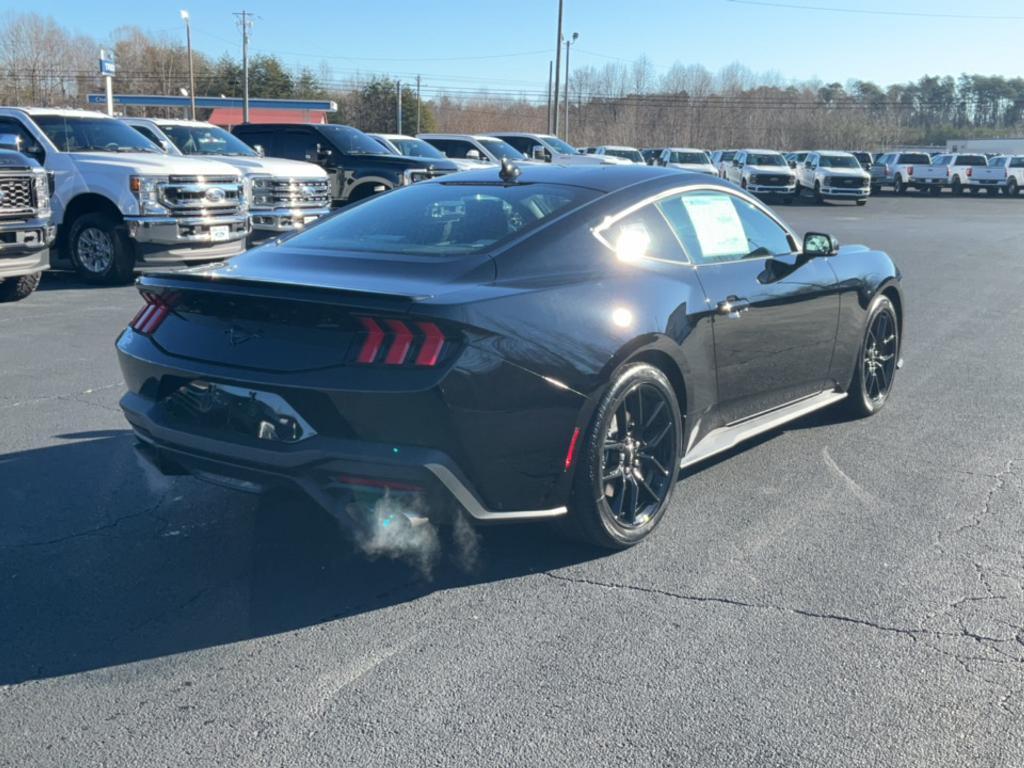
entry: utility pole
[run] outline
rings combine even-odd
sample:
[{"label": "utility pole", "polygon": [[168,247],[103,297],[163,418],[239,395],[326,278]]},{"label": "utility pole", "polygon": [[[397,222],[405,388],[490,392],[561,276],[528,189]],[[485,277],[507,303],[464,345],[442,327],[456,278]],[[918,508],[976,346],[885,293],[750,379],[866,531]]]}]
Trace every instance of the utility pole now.
[{"label": "utility pole", "polygon": [[420,75],[417,75],[416,80],[416,93],[417,97],[416,120],[416,134],[420,133],[421,127],[421,97],[420,93],[421,87],[421,79]]},{"label": "utility pole", "polygon": [[547,96],[547,126],[546,130],[550,135],[552,128],[552,118],[551,113],[552,101],[551,103],[552,95],[553,65],[553,61],[549,60],[549,74]]},{"label": "utility pole", "polygon": [[193,58],[191,41],[190,20],[190,16],[188,11],[183,9],[180,14],[185,23],[187,43],[187,47],[189,78],[190,83],[189,90],[191,105],[191,119],[196,121],[196,107],[195,84]]},{"label": "utility pole", "polygon": [[250,115],[249,104],[249,81],[248,48],[249,36],[253,21],[253,14],[244,10],[234,14],[238,19],[242,34],[243,80],[243,123],[248,123]]},{"label": "utility pole", "polygon": [[562,32],[563,24],[563,8],[564,0],[559,0],[557,29],[555,70],[553,94],[552,98],[553,128],[552,133],[557,136],[559,131],[558,97],[559,85],[559,79],[561,68],[561,47],[563,36]]},{"label": "utility pole", "polygon": [[565,42],[566,54],[566,69],[565,82],[564,109],[565,113],[564,126],[564,140],[568,143],[569,129],[569,108],[570,104],[569,99],[570,67],[570,47],[579,39],[579,34],[575,31],[570,39],[567,38]]},{"label": "utility pole", "polygon": [[396,117],[396,134],[402,134],[402,99],[401,80],[396,80],[396,104],[397,108]]}]

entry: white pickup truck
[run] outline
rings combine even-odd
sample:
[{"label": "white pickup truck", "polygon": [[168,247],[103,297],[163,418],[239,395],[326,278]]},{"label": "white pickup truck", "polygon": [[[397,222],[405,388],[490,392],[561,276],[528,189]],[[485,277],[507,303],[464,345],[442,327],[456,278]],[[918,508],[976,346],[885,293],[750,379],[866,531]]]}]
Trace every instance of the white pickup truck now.
[{"label": "white pickup truck", "polygon": [[781,154],[773,150],[753,149],[738,150],[731,162],[725,167],[726,179],[757,195],[766,195],[780,197],[784,203],[791,203],[796,194],[797,186],[794,172]]},{"label": "white pickup truck", "polygon": [[912,185],[920,189],[927,189],[931,194],[936,194],[948,185],[954,194],[961,195],[968,189],[975,193],[978,187],[971,182],[974,171],[987,166],[988,162],[984,155],[970,154],[943,154],[935,157],[930,165],[915,169]]},{"label": "white pickup truck", "polygon": [[331,212],[331,194],[328,176],[324,169],[312,163],[281,158],[264,157],[244,142],[224,129],[206,122],[168,119],[121,118],[128,124],[172,155],[216,160],[233,166],[245,177],[250,186],[250,213],[252,224],[252,242],[299,229]]},{"label": "white pickup truck", "polygon": [[870,176],[862,167],[860,162],[851,153],[832,151],[806,152],[802,163],[794,160],[797,185],[797,197],[805,190],[812,193],[816,201],[821,203],[829,199],[852,199],[859,205],[865,205],[870,194]]},{"label": "white pickup truck", "polygon": [[931,158],[927,153],[907,151],[908,152],[891,152],[878,155],[870,167],[871,185],[871,192],[877,192],[884,186],[891,186],[895,194],[904,194],[909,187],[916,186],[917,175],[920,170],[927,167],[931,164]]},{"label": "white pickup truck", "polygon": [[974,167],[968,169],[969,184],[971,189],[977,188],[1016,196],[1024,189],[1024,155],[1009,155],[990,158],[986,167]]},{"label": "white pickup truck", "polygon": [[243,252],[250,226],[244,178],[233,166],[209,160],[170,156],[126,124],[102,114],[84,110],[0,107],[0,134],[16,135],[23,152],[53,175],[52,222],[57,228],[57,247],[84,279],[93,282],[126,282],[138,268],[178,265],[193,261],[222,259]]},{"label": "white pickup truck", "polygon": [[56,232],[50,222],[50,193],[48,175],[37,162],[21,153],[20,141],[12,134],[0,134],[0,302],[21,300],[31,294],[39,284],[42,272],[49,268],[49,249]]}]

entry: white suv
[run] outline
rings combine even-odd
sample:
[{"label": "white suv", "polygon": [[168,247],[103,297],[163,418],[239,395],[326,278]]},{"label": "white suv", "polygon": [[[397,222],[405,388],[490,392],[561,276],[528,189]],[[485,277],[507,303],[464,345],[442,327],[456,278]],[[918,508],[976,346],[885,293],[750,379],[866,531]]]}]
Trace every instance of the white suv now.
[{"label": "white suv", "polygon": [[163,150],[123,122],[95,112],[82,110],[0,107],[0,133],[17,135],[23,151],[53,174],[52,221],[57,227],[57,244],[84,280],[95,282],[123,282],[129,280],[137,267],[177,265],[191,261],[221,259],[243,252],[250,229],[246,187],[243,177],[234,166],[216,161],[166,155]]}]

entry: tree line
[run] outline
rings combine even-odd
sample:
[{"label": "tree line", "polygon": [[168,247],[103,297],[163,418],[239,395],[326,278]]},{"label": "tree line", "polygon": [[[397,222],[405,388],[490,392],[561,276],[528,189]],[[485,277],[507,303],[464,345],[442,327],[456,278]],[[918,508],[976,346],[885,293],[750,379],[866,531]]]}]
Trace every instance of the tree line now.
[{"label": "tree line", "polygon": [[[943,144],[946,139],[1014,134],[1024,129],[1024,78],[963,74],[958,77],[925,75],[914,82],[881,86],[863,79],[829,83],[788,81],[776,72],[757,73],[738,63],[713,72],[698,64],[677,64],[660,75],[644,56],[635,61],[576,67],[570,75],[568,106],[560,100],[560,122],[568,121],[568,138],[576,146],[612,143],[640,146],[679,145],[706,147],[753,145],[784,149],[817,146],[878,149],[886,146]],[[506,129],[546,131],[550,118],[547,92],[503,89],[467,90],[428,86],[422,101],[410,85],[402,84],[402,126],[396,126],[397,88],[394,79],[382,74],[336,79],[329,66],[290,68],[277,56],[257,53],[250,58],[250,93],[251,97],[331,99],[340,107],[329,119],[372,131],[415,133],[417,120],[422,131],[471,132]],[[86,107],[86,93],[103,91],[97,70],[99,41],[64,29],[55,19],[32,13],[8,13],[0,22],[0,104]],[[117,63],[116,93],[177,95],[189,83],[186,48],[178,39],[127,26],[113,30],[110,45]],[[241,96],[243,75],[239,57],[226,53],[216,58],[194,50],[196,94],[204,96]],[[181,109],[148,109],[150,115],[181,116]]]}]

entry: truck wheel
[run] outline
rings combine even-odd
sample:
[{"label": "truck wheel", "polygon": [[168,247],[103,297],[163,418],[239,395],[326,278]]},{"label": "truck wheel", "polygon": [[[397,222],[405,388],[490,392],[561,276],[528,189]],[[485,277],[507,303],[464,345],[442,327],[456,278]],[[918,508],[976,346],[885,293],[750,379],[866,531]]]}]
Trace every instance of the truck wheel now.
[{"label": "truck wheel", "polygon": [[893,186],[893,190],[895,194],[900,195],[905,194],[906,190],[902,177],[898,174],[894,179]]},{"label": "truck wheel", "polygon": [[20,300],[25,298],[35,291],[40,282],[42,273],[37,272],[28,275],[24,275],[5,279],[0,283],[0,302],[11,302]]},{"label": "truck wheel", "polygon": [[1011,177],[1007,183],[1006,191],[1009,196],[1017,196],[1019,193],[1018,183],[1015,177]]},{"label": "truck wheel", "polygon": [[825,200],[821,192],[821,188],[820,183],[816,181],[814,185],[814,191],[813,191],[815,202],[820,205],[824,204]]},{"label": "truck wheel", "polygon": [[124,284],[132,279],[134,268],[134,256],[121,225],[110,215],[103,213],[90,213],[77,218],[71,226],[68,238],[68,247],[71,261],[78,275],[87,282],[99,284]]},{"label": "truck wheel", "polygon": [[958,176],[954,176],[951,186],[952,192],[955,195],[964,195],[964,188]]}]

